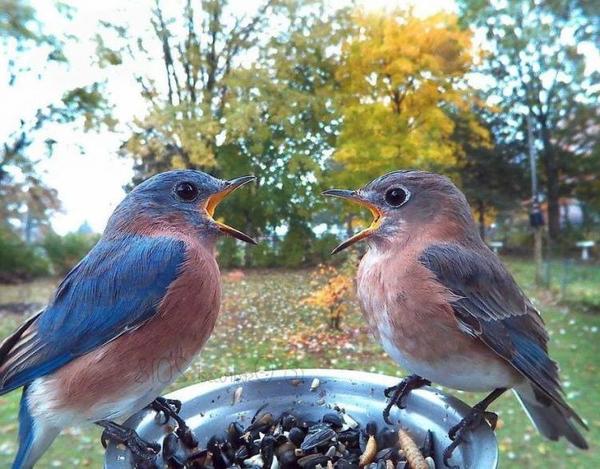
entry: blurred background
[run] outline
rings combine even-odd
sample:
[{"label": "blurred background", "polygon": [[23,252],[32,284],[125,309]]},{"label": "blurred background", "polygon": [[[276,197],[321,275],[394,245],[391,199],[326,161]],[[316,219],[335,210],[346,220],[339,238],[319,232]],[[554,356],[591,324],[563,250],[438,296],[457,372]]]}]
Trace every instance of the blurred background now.
[{"label": "blurred background", "polygon": [[[295,366],[340,367],[403,374],[368,336],[353,295],[352,280],[362,246],[331,259],[329,253],[339,240],[368,222],[369,215],[318,195],[327,187],[357,188],[389,170],[413,168],[446,173],[466,192],[484,240],[500,255],[542,311],[552,336],[552,354],[561,363],[567,397],[589,422],[592,447],[600,434],[598,359],[600,316],[600,133],[600,3],[586,0],[439,0],[424,2],[372,0],[210,0],[52,1],[0,0],[0,337],[9,333],[23,318],[47,302],[56,283],[97,241],[111,212],[131,187],[155,173],[176,168],[196,168],[224,178],[254,173],[259,182],[223,203],[216,215],[262,241],[255,247],[223,239],[218,253],[225,280],[223,314],[207,349],[177,386],[234,373]],[[510,395],[499,401],[502,426],[498,430],[502,467],[544,467],[550,457],[555,467],[589,467],[600,462],[594,450],[585,454],[540,438]],[[102,452],[95,429],[74,429],[59,439],[41,466],[99,466]],[[15,452],[17,394],[0,397],[0,466],[5,467]],[[474,404],[479,396],[462,393],[460,397]]]}]

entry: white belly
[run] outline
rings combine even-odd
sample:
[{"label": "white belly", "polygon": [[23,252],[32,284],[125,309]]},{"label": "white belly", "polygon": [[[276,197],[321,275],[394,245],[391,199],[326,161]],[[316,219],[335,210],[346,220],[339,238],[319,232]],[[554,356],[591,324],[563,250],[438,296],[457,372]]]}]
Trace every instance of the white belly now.
[{"label": "white belly", "polygon": [[60,404],[61,400],[58,389],[52,376],[37,379],[31,383],[27,393],[28,406],[32,415],[42,420],[52,427],[63,428],[88,422],[92,423],[101,420],[122,421],[147,406],[164,391],[166,387],[178,377],[190,363],[186,363],[184,367],[178,368],[178,373],[173,373],[171,364],[164,364],[165,370],[161,373],[160,369],[156,374],[141,382],[133,384],[116,398],[93,403],[82,412],[80,409],[76,410]]},{"label": "white belly", "polygon": [[500,362],[494,361],[483,363],[468,356],[449,356],[438,362],[419,362],[404,354],[380,329],[381,344],[388,355],[397,363],[412,374],[416,374],[431,381],[436,384],[459,390],[478,392],[485,392],[502,387],[511,387],[516,384],[514,374],[511,369]]}]

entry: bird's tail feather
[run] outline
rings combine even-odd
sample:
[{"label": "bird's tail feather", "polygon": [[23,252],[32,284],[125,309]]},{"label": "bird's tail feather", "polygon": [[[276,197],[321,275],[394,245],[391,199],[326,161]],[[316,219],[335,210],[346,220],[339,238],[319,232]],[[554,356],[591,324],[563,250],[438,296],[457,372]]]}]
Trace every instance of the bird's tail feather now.
[{"label": "bird's tail feather", "polygon": [[583,449],[588,449],[588,444],[576,425],[574,421],[582,421],[565,403],[564,407],[550,399],[546,399],[544,395],[535,392],[532,385],[528,383],[515,390],[515,393],[537,430],[548,439],[555,441],[563,436],[570,442],[577,447]]},{"label": "bird's tail feather", "polygon": [[33,417],[29,409],[27,398],[27,387],[24,387],[20,405],[19,418],[19,449],[11,469],[32,469],[34,465],[58,435],[60,433],[60,429],[51,426]]}]

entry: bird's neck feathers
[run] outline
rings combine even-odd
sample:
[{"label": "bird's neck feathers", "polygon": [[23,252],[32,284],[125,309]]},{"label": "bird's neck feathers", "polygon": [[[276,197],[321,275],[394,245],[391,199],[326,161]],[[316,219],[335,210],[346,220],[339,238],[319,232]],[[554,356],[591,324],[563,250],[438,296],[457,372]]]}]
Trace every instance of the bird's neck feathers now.
[{"label": "bird's neck feathers", "polygon": [[182,240],[188,245],[200,245],[214,253],[218,234],[217,230],[212,229],[206,224],[201,224],[193,222],[183,214],[176,212],[166,212],[151,215],[142,208],[135,211],[126,205],[117,208],[110,218],[103,235],[104,239],[119,238],[125,236],[169,237]]},{"label": "bird's neck feathers", "polygon": [[433,212],[422,217],[405,220],[400,220],[394,223],[393,229],[389,229],[383,236],[374,236],[369,241],[370,249],[381,252],[380,253],[410,249],[417,246],[424,246],[433,244],[452,243],[472,248],[482,247],[483,243],[469,209],[460,207],[454,207],[450,206]]}]

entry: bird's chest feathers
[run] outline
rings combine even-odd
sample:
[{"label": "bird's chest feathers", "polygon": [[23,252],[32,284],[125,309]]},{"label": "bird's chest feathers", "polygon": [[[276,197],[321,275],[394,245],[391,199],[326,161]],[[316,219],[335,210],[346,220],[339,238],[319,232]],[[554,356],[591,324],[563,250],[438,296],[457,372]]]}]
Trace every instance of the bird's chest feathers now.
[{"label": "bird's chest feathers", "polygon": [[417,260],[410,251],[405,253],[383,253],[370,249],[364,257],[359,268],[357,283],[358,294],[364,315],[369,324],[373,334],[377,336],[388,353],[400,361],[397,355],[400,353],[417,358],[426,353],[433,353],[429,338],[432,328],[444,327],[445,313],[442,308],[446,301],[433,283],[425,268]]},{"label": "bird's chest feathers", "polygon": [[177,279],[173,281],[160,305],[157,320],[163,323],[170,330],[175,328],[182,345],[193,348],[201,347],[212,331],[219,311],[221,295],[220,276],[218,267],[212,254],[193,244],[188,247],[185,260],[181,267]]}]

